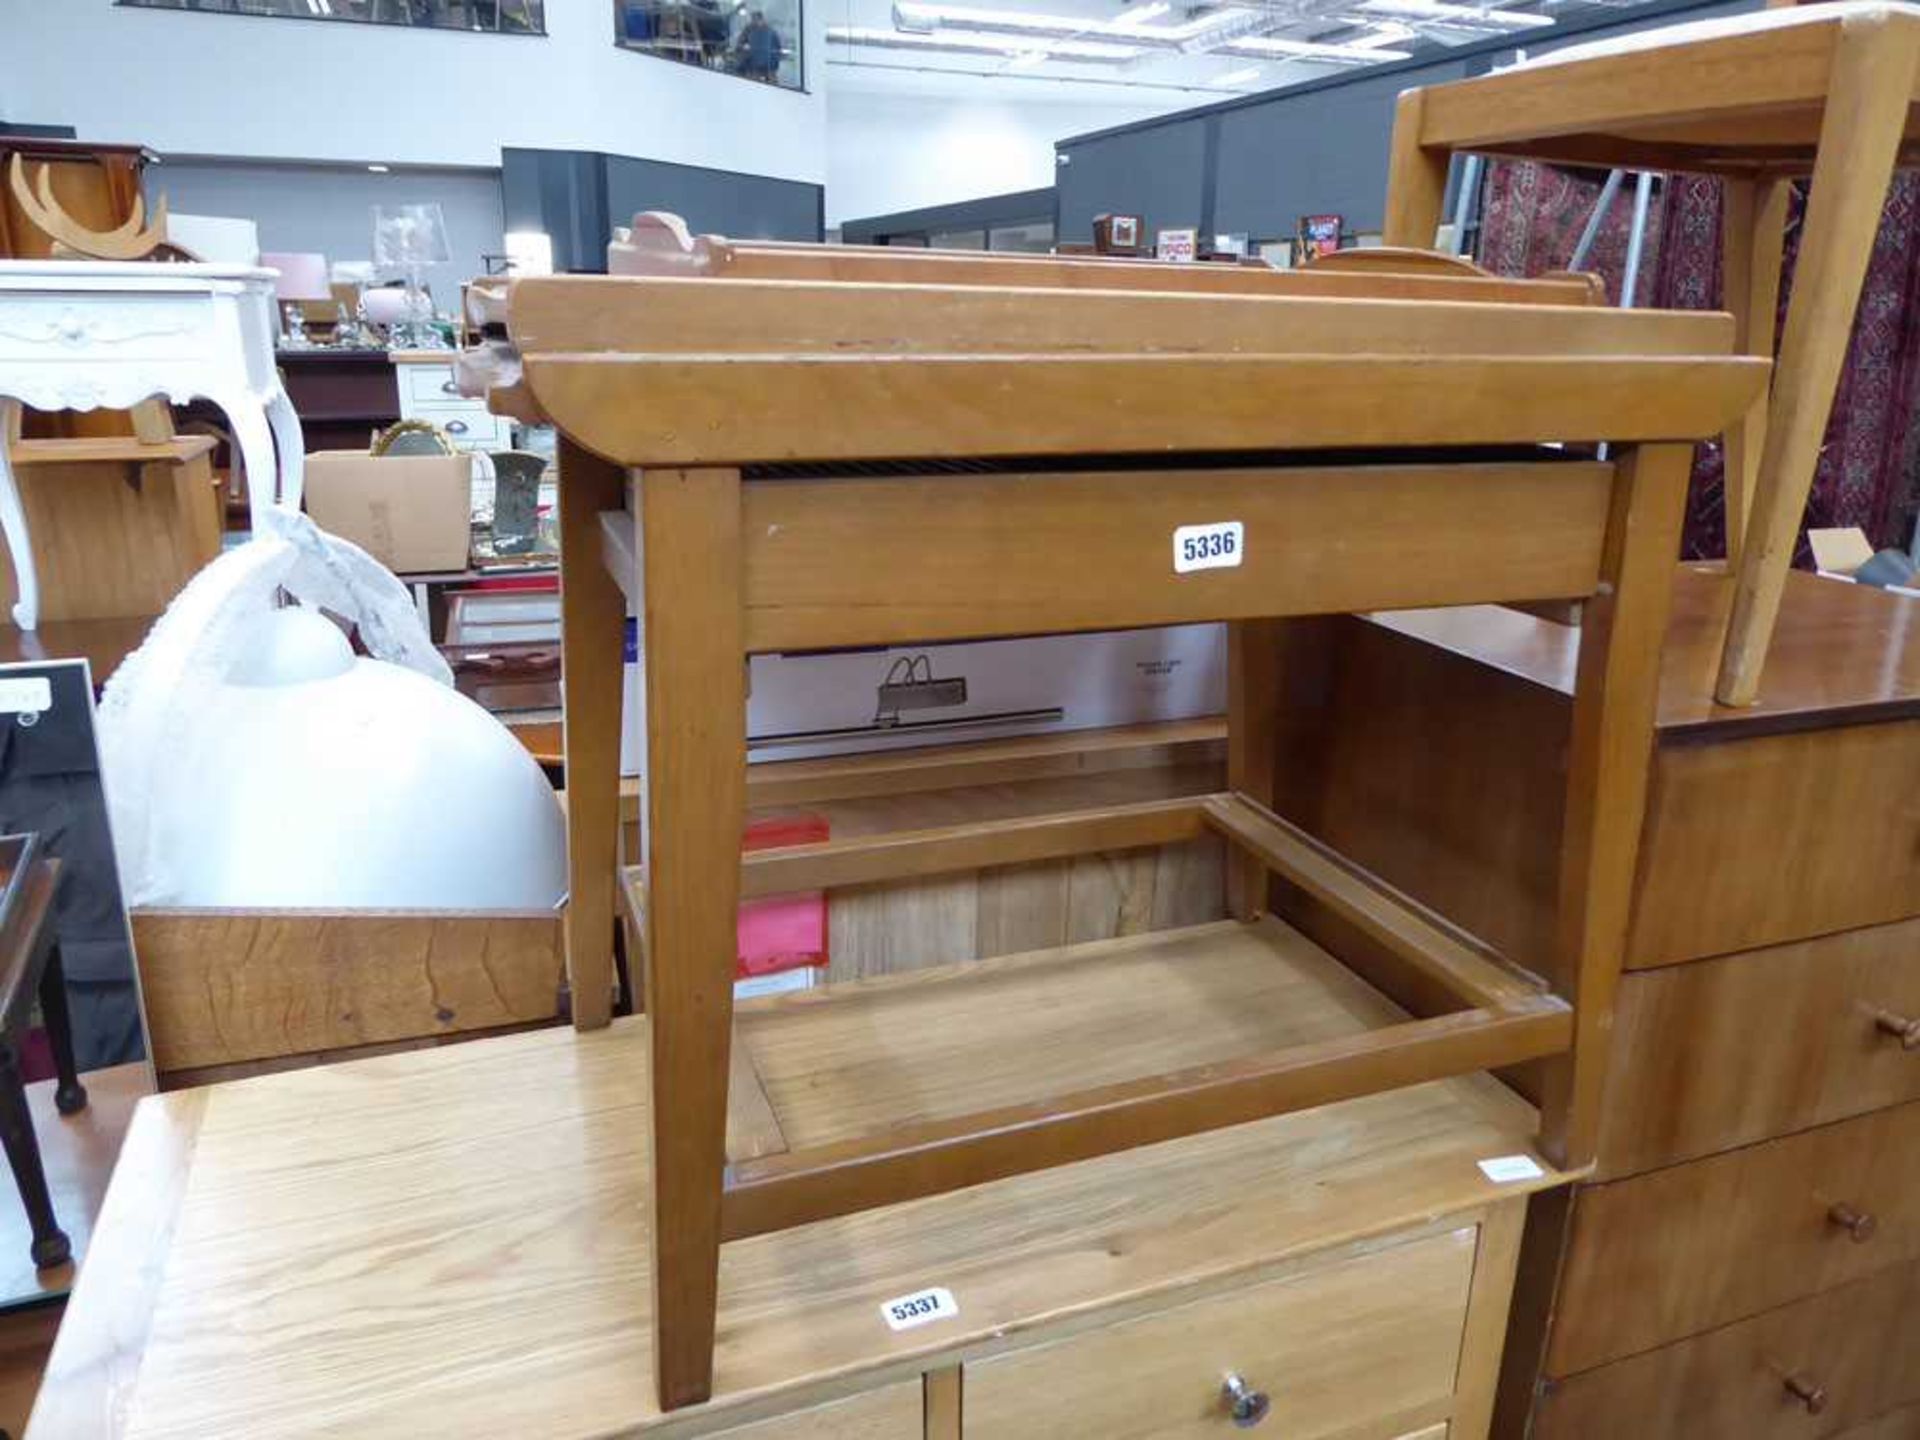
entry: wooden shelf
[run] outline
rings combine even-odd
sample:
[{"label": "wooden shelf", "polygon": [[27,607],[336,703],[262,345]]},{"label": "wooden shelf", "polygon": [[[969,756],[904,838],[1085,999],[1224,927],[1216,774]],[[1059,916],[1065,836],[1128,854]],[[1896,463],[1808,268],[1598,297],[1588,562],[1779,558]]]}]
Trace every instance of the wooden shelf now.
[{"label": "wooden shelf", "polygon": [[212,453],[218,442],[212,436],[186,435],[162,442],[148,443],[131,436],[115,436],[67,439],[27,439],[14,442],[10,450],[11,462],[17,466],[39,466],[112,462],[159,463],[181,464]]},{"label": "wooden shelf", "polygon": [[832,1144],[904,1125],[951,1119],[987,1109],[1047,1100],[1061,1093],[1356,1035],[1406,1020],[1406,1014],[1292,927],[1270,917],[1250,924],[1228,921],[928,969],[738,1003],[735,1044],[748,1057],[751,1073],[736,1068],[730,1131],[756,1153],[767,1153],[765,1126],[771,1120],[781,1148]]},{"label": "wooden shelf", "polygon": [[[721,1232],[732,1240],[1370,1093],[1562,1054],[1572,1038],[1571,1009],[1540,982],[1282,819],[1235,794],[1153,800],[1003,820],[870,835],[752,852],[743,858],[739,894],[746,899],[1167,844],[1220,832],[1420,977],[1429,998],[1415,1017],[1390,1006],[1330,955],[1268,915],[947,967],[738,1007],[726,1126],[735,1146],[724,1184]],[[646,946],[654,929],[643,872],[621,874],[630,934]],[[1076,1056],[1076,1035],[1124,1038]],[[1281,982],[1302,989],[1269,1004],[1266,987]],[[1043,1057],[1064,1062],[1058,1072],[1032,1073]],[[1145,950],[1145,970],[1115,962]],[[842,1120],[842,1106],[880,1107]],[[763,1058],[768,1032],[785,1036]],[[946,1068],[931,1058],[956,1045]],[[1182,1009],[1208,996],[1215,1009]]]}]

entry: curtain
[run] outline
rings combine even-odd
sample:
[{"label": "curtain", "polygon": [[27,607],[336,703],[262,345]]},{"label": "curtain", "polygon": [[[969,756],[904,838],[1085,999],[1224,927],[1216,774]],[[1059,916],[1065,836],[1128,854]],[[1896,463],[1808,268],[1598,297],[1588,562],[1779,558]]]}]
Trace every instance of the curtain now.
[{"label": "curtain", "polygon": [[[1890,190],[1808,504],[1795,564],[1810,567],[1804,527],[1860,526],[1875,548],[1908,545],[1920,507],[1920,426],[1912,423],[1920,389],[1920,172],[1900,172]],[[1565,267],[1599,196],[1605,172],[1565,169],[1528,162],[1491,163],[1483,194],[1478,261],[1496,274],[1525,277]],[[1708,309],[1721,307],[1721,182],[1710,176],[1674,176],[1659,185],[1649,215],[1636,303],[1653,308]],[[1717,440],[1697,450],[1683,548],[1685,559],[1724,555],[1723,449]],[[1610,301],[1618,304],[1631,222],[1633,186],[1630,176],[1611,207],[1587,263],[1605,278]],[[1778,330],[1791,287],[1805,205],[1805,184],[1799,183],[1790,206]]]}]

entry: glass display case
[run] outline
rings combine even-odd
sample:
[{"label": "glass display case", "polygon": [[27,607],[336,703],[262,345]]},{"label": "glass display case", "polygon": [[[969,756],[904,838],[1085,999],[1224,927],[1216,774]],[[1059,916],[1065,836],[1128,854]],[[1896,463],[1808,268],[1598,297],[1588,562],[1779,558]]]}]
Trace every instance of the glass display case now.
[{"label": "glass display case", "polygon": [[367,23],[531,35],[545,35],[545,0],[115,0],[120,5],[141,8]]},{"label": "glass display case", "polygon": [[615,0],[615,40],[622,48],[790,89],[804,89],[801,0]]}]

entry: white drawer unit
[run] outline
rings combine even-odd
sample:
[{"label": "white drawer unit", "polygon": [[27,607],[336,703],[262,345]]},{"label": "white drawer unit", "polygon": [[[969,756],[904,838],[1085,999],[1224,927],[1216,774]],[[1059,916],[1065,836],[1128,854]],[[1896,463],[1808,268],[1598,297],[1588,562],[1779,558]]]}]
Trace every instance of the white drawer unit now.
[{"label": "white drawer unit", "polygon": [[394,355],[402,419],[424,421],[442,428],[461,450],[498,450],[512,447],[511,422],[490,412],[484,399],[461,396],[455,381],[451,353],[416,359],[403,353]]}]

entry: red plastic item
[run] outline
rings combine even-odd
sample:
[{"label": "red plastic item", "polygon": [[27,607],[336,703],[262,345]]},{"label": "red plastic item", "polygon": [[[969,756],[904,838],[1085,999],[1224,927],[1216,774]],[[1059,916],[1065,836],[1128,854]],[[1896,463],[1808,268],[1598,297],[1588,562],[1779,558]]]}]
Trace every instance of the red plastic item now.
[{"label": "red plastic item", "polygon": [[[740,906],[737,928],[737,977],[744,980],[828,963],[827,911],[825,893],[816,891],[747,901]],[[743,852],[825,841],[830,837],[830,825],[824,816],[806,814],[754,822],[743,836]]]}]

